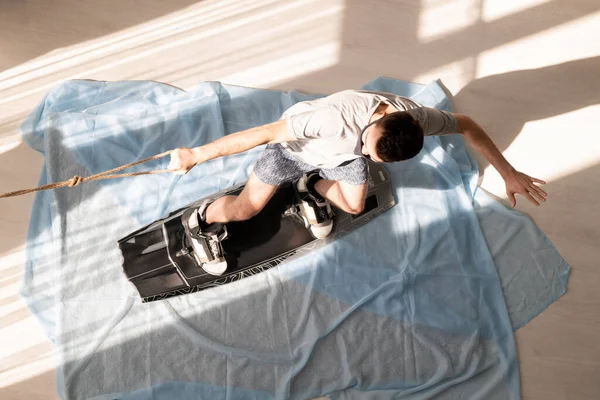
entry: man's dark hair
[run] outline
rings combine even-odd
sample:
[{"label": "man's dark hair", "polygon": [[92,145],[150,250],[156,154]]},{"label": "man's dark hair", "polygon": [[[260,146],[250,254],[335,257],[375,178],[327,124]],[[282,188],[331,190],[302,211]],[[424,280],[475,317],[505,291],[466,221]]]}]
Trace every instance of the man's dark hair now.
[{"label": "man's dark hair", "polygon": [[382,131],[382,135],[378,141],[375,148],[378,156],[385,162],[391,162],[407,160],[417,155],[423,147],[424,135],[421,124],[407,112],[395,112],[386,115],[377,121],[376,125],[380,127]]}]

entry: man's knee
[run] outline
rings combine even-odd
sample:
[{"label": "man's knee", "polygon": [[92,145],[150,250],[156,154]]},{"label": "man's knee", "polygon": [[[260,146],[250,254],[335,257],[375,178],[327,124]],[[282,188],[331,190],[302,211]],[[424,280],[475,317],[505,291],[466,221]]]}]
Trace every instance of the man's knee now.
[{"label": "man's knee", "polygon": [[353,205],[349,205],[349,209],[347,210],[350,214],[355,215],[357,215],[363,212],[364,210],[364,202],[359,204]]},{"label": "man's knee", "polygon": [[351,214],[356,215],[364,212],[367,189],[367,183],[360,184],[356,185],[342,181],[338,182],[340,191],[347,209],[343,210]]}]

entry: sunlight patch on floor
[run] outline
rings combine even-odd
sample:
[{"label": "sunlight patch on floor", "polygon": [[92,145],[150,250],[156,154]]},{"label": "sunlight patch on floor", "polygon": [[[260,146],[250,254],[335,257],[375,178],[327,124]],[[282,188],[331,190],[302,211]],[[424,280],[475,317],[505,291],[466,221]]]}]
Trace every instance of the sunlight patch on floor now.
[{"label": "sunlight patch on floor", "polygon": [[422,7],[419,17],[419,22],[417,36],[420,42],[425,43],[440,39],[447,35],[465,28],[475,23],[479,20],[479,0],[473,0],[466,1],[460,0],[438,1],[439,0],[424,0],[421,5]]},{"label": "sunlight patch on floor", "polygon": [[590,32],[595,32],[600,24],[600,11],[552,28],[488,50],[481,52],[477,62],[477,77],[525,69],[539,68],[547,66],[600,55],[597,46],[590,46],[590,41],[597,39],[590,37]]},{"label": "sunlight patch on floor", "polygon": [[[521,133],[503,153],[516,169],[522,171],[528,175],[550,182],[564,178],[600,163],[600,135],[591,139],[588,130],[582,126],[600,126],[600,105],[587,107],[571,112],[536,121],[527,123]],[[483,187],[500,197],[507,198],[504,194],[505,188],[504,181],[491,165],[484,172]]]},{"label": "sunlight patch on floor", "polygon": [[517,14],[521,12],[552,1],[553,0],[504,0],[500,1],[496,0],[483,0],[482,4],[481,17],[482,21],[487,22],[491,22],[508,16]]}]

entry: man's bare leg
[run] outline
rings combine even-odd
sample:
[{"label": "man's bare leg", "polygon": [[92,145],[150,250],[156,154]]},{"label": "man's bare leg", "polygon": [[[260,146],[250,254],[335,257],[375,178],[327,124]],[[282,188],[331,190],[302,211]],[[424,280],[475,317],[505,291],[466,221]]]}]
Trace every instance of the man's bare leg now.
[{"label": "man's bare leg", "polygon": [[351,214],[359,214],[364,208],[367,191],[367,183],[358,185],[354,185],[341,181],[327,180],[323,179],[316,182],[315,189],[319,194],[328,200],[334,205],[342,210]]},{"label": "man's bare leg", "polygon": [[242,192],[238,196],[233,195],[225,196],[218,199],[207,208],[205,221],[210,224],[215,222],[224,223],[232,221],[243,221],[249,219],[261,211],[277,190],[277,186],[269,185],[263,182],[252,172]]}]

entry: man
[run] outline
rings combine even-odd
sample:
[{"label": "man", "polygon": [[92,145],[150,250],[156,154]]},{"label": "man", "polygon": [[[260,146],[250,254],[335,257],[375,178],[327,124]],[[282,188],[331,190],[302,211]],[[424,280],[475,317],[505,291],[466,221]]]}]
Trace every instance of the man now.
[{"label": "man", "polygon": [[[357,214],[363,210],[367,191],[368,169],[367,159],[376,162],[396,162],[410,159],[419,153],[423,146],[424,136],[460,133],[477,150],[483,154],[500,173],[506,182],[506,191],[514,208],[516,204],[515,194],[520,194],[536,205],[546,200],[546,193],[534,183],[546,183],[515,170],[503,156],[483,129],[469,117],[425,107],[407,98],[388,93],[354,90],[346,90],[320,99],[298,103],[288,109],[277,122],[228,135],[213,142],[193,149],[181,148],[172,153],[169,169],[177,173],[184,174],[197,164],[219,157],[239,153],[267,143],[265,151],[258,159],[244,189],[238,196],[226,196],[203,204],[192,217],[196,229],[214,237],[224,223],[249,219],[260,211],[274,194],[278,186],[285,182],[296,181],[299,190],[308,193],[307,199],[312,199],[317,213],[322,209],[324,198],[346,212]],[[220,266],[211,272],[218,275]],[[328,234],[315,230],[317,235]]]}]

